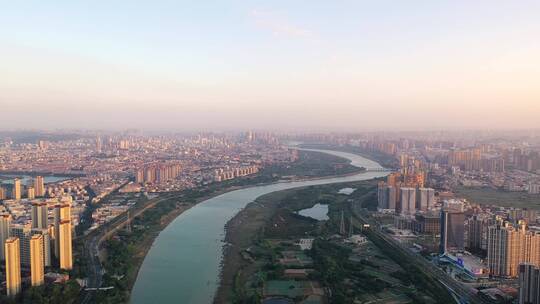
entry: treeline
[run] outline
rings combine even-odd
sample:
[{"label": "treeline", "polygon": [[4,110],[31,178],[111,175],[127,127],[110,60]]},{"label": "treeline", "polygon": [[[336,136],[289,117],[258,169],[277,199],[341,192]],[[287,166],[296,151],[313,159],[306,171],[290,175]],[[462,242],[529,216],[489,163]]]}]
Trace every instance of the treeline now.
[{"label": "treeline", "polygon": [[80,286],[75,280],[70,280],[65,283],[52,283],[43,285],[41,286],[26,288],[23,293],[15,298],[11,298],[6,296],[0,296],[0,303],[5,304],[13,304],[17,303],[30,304],[68,304],[75,303],[79,296]]}]

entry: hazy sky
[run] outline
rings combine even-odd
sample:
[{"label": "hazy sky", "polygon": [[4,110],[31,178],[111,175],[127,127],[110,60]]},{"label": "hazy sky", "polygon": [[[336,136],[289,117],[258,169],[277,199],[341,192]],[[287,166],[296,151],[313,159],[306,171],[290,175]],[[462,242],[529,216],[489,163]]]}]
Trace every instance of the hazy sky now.
[{"label": "hazy sky", "polygon": [[269,128],[273,129],[334,130],[465,128],[540,128],[540,1],[423,0],[277,1],[0,1],[0,128],[51,128],[64,127],[81,128],[214,129]]}]

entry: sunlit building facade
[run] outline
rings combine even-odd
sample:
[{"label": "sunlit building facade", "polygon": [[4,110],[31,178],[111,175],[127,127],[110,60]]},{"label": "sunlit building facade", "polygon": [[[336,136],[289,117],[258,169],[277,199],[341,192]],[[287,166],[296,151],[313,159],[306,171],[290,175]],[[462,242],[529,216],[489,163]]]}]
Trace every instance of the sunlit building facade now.
[{"label": "sunlit building facade", "polygon": [[43,235],[39,234],[34,234],[30,240],[30,254],[31,282],[32,286],[38,286],[44,284],[44,242]]},{"label": "sunlit building facade", "polygon": [[5,257],[6,287],[7,295],[12,297],[18,294],[21,290],[21,271],[20,250],[20,246],[19,239],[14,237],[9,237],[6,241],[4,245],[6,258]]}]

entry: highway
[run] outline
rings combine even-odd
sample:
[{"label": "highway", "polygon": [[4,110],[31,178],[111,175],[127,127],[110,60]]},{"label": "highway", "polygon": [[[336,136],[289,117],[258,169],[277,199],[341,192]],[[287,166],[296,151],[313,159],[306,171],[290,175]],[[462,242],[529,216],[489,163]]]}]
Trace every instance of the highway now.
[{"label": "highway", "polygon": [[128,222],[128,211],[129,213],[129,218],[132,219],[138,216],[148,209],[152,208],[158,203],[173,197],[172,195],[164,195],[164,196],[152,199],[138,206],[134,206],[127,211],[119,215],[109,222],[106,223],[85,235],[82,239],[84,243],[84,254],[88,262],[88,272],[87,290],[81,302],[82,304],[92,303],[93,292],[102,286],[102,282],[103,269],[99,258],[99,249],[102,242],[108,238],[118,230],[124,227]]},{"label": "highway", "polygon": [[352,208],[353,215],[359,222],[370,225],[370,230],[382,239],[391,247],[411,259],[420,269],[433,278],[437,279],[441,283],[448,289],[457,294],[460,300],[464,300],[468,303],[477,304],[487,304],[491,302],[477,295],[475,291],[452,278],[439,268],[427,261],[426,259],[419,255],[414,253],[385,233],[381,232],[379,224],[373,220],[367,218],[354,208]]}]

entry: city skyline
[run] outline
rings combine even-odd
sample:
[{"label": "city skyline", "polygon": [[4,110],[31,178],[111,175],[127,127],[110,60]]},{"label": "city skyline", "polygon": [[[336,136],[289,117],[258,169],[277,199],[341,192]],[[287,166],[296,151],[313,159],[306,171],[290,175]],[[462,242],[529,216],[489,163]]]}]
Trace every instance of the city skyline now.
[{"label": "city skyline", "polygon": [[442,3],[349,2],[338,3],[316,2],[258,2],[176,3],[161,1],[150,4],[126,2],[84,4],[64,2],[53,7],[43,2],[7,3],[0,14],[0,55],[6,59],[0,65],[4,72],[0,79],[0,104],[4,113],[0,129],[27,128],[59,128],[122,129],[135,127],[152,130],[209,130],[254,129],[331,131],[457,129],[517,129],[540,128],[540,91],[535,81],[540,75],[540,62],[538,58],[540,23],[537,19],[540,5],[532,1],[513,3],[502,1],[481,2],[455,1]]},{"label": "city skyline", "polygon": [[0,303],[62,304],[67,303],[184,303],[189,304],[288,303],[292,304],[395,303],[540,304],[540,48],[540,1],[467,0],[441,1],[325,1],[319,0],[231,1],[45,1],[31,0],[4,2],[0,11],[0,282]]},{"label": "city skyline", "polygon": [[[236,286],[251,286],[242,299],[284,297],[297,304],[309,299],[319,303],[352,303],[367,297],[387,303],[422,297],[433,303],[451,303],[457,296],[465,303],[493,303],[499,296],[522,303],[540,303],[537,292],[540,257],[540,139],[537,132],[374,132],[278,133],[253,131],[233,132],[174,133],[150,135],[134,130],[123,132],[0,132],[0,240],[3,244],[0,303],[38,302],[63,303],[229,303],[229,295],[238,290]],[[303,288],[300,294],[290,294],[292,285]],[[414,295],[402,286],[419,287]],[[239,278],[239,270],[251,272]],[[266,277],[259,277],[260,271],[267,271]],[[366,284],[350,283],[362,279]],[[253,278],[261,284],[251,285]]]}]

